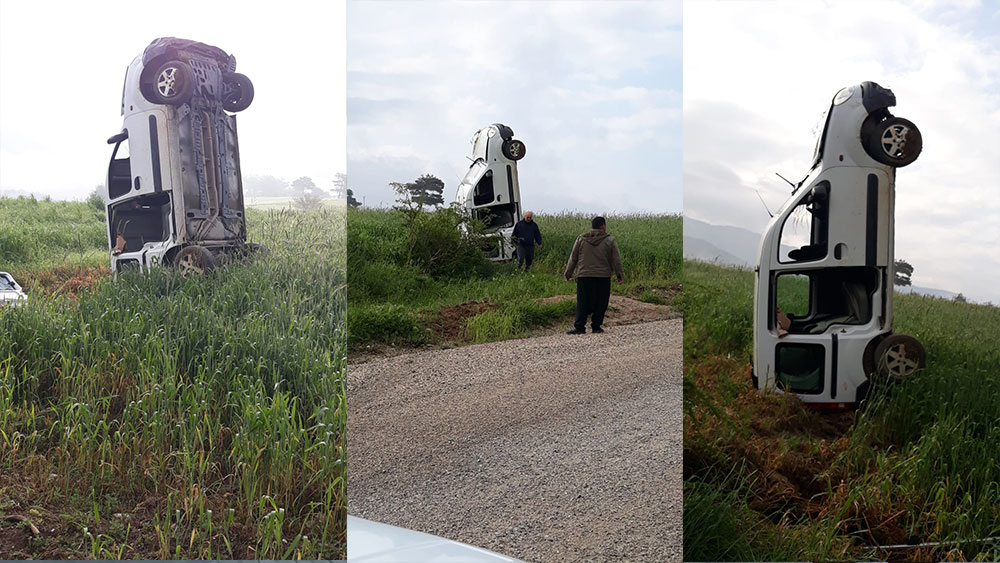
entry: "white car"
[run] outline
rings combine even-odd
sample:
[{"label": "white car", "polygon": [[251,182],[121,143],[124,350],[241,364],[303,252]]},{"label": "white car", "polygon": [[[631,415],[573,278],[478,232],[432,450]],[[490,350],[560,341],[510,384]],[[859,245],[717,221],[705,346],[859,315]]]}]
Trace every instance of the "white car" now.
[{"label": "white car", "polygon": [[472,140],[473,148],[470,167],[457,189],[456,202],[486,224],[488,232],[497,233],[498,243],[486,249],[486,256],[494,261],[510,261],[516,258],[516,248],[512,241],[513,228],[522,217],[521,201],[516,163],[525,156],[525,144],[514,138],[512,128],[498,123],[481,129],[475,133]]},{"label": "white car", "polygon": [[27,300],[27,296],[20,285],[14,279],[8,272],[0,272],[0,306],[18,306],[24,304]]},{"label": "white car", "polygon": [[756,387],[794,394],[814,408],[850,408],[866,398],[874,374],[897,380],[907,378],[925,363],[924,347],[912,336],[893,333],[895,168],[914,163],[922,150],[922,136],[910,121],[893,116],[888,109],[897,103],[893,92],[869,81],[840,90],[833,99],[816,144],[812,168],[770,222],[761,240],[754,299],[753,380]]},{"label": "white car", "polygon": [[424,533],[366,520],[348,515],[347,523],[347,544],[348,554],[347,561],[355,563],[517,563],[517,560],[483,549]]},{"label": "white car", "polygon": [[173,38],[160,38],[153,41],[127,68],[122,95],[123,130],[107,140],[114,147],[108,169],[105,195],[111,268],[115,273],[125,269],[147,270],[156,265],[175,266],[185,273],[211,270],[219,256],[248,250],[236,118],[230,114],[247,108],[253,98],[253,86],[245,76],[235,72],[235,58],[218,48],[193,41]]}]

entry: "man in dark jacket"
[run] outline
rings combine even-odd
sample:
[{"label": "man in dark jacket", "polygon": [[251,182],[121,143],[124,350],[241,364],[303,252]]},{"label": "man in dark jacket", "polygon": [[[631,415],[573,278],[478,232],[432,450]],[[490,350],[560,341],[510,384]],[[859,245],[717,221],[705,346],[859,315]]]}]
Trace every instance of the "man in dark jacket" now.
[{"label": "man in dark jacket", "polygon": [[592,230],[577,237],[563,276],[568,282],[575,272],[577,284],[577,310],[573,329],[567,334],[584,334],[588,315],[592,315],[591,320],[592,333],[603,333],[602,325],[609,302],[611,277],[614,273],[620,285],[624,280],[624,273],[616,240],[606,232],[606,220],[599,215],[592,219]]},{"label": "man in dark jacket", "polygon": [[513,230],[513,236],[517,244],[518,268],[523,266],[526,272],[530,270],[534,256],[535,246],[536,242],[539,248],[543,245],[539,227],[533,220],[533,212],[527,211],[522,220],[518,221]]}]

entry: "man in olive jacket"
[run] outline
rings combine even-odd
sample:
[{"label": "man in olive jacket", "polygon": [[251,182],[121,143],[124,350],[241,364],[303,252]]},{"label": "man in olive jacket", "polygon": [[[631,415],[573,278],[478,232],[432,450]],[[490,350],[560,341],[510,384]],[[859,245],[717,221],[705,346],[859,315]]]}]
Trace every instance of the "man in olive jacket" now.
[{"label": "man in olive jacket", "polygon": [[592,315],[591,320],[592,333],[603,333],[601,326],[609,303],[611,278],[613,273],[620,284],[625,280],[620,255],[615,238],[606,232],[606,220],[599,215],[592,219],[592,230],[577,237],[563,276],[568,282],[575,271],[577,284],[577,310],[573,329],[567,334],[584,334],[588,315]]}]

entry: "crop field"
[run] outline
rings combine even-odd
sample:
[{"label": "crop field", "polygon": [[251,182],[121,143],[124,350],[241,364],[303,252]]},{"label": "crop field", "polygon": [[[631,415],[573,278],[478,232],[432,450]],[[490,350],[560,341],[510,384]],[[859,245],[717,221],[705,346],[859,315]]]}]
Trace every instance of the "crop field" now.
[{"label": "crop field", "polygon": [[29,293],[28,305],[0,309],[0,559],[36,558],[165,559],[200,558],[344,558],[346,513],[344,377],[346,341],[344,326],[345,284],[344,211],[325,209],[307,213],[248,210],[249,237],[268,246],[272,252],[222,266],[207,276],[187,279],[167,270],[109,278],[103,215],[84,203],[0,199],[0,269],[13,273]]},{"label": "crop field", "polygon": [[[515,264],[490,264],[478,249],[463,246],[448,210],[424,214],[418,228],[408,228],[405,216],[396,211],[383,209],[353,209],[348,211],[349,340],[352,351],[384,343],[406,347],[450,339],[454,342],[482,342],[521,337],[535,329],[570,319],[575,309],[575,300],[540,300],[550,296],[575,295],[575,282],[565,282],[562,275],[576,236],[589,230],[591,218],[580,215],[534,215],[543,237],[543,246],[537,249],[531,273],[518,272]],[[626,284],[612,284],[612,293],[647,302],[671,305],[681,289],[681,217],[674,215],[626,215],[608,217],[608,232],[616,237],[622,257]]]},{"label": "crop field", "polygon": [[[265,210],[272,210],[295,209],[297,198],[289,196],[248,196],[245,201],[246,207],[251,208]],[[339,198],[324,198],[321,202],[321,207],[329,209],[339,209],[342,211],[346,206],[346,200]]]},{"label": "crop field", "polygon": [[686,261],[684,277],[685,326],[684,341],[684,560],[710,561],[863,560],[945,561],[950,560],[997,561],[1000,557],[1000,421],[1000,308],[897,293],[895,301],[895,331],[915,335],[926,347],[927,367],[910,380],[878,396],[863,413],[818,414],[805,408],[795,399],[754,391],[750,379],[754,272]]}]

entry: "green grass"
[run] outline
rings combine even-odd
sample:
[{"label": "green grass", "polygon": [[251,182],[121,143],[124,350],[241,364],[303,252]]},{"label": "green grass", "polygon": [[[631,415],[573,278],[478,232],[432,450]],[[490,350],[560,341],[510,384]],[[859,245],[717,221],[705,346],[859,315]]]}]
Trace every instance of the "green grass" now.
[{"label": "green grass", "polygon": [[[921,542],[958,542],[1000,535],[1000,404],[995,400],[1000,394],[1000,308],[911,295],[895,295],[895,331],[916,336],[927,349],[927,367],[916,378],[879,397],[869,410],[841,429],[844,415],[818,415],[803,408],[798,402],[752,391],[747,371],[751,358],[753,272],[688,261],[685,265],[685,559],[723,560],[925,559],[996,560],[1000,555],[998,544],[970,542],[889,553],[872,547],[915,539]],[[715,522],[705,517],[711,513],[724,515]],[[781,489],[791,483],[793,493]]]},{"label": "green grass", "polygon": [[[168,270],[106,278],[74,294],[33,292],[26,307],[0,309],[0,515],[29,514],[40,528],[56,530],[14,552],[0,545],[0,555],[117,558],[343,558],[346,516],[344,379],[346,340],[343,323],[346,285],[343,211],[324,210],[306,213],[251,211],[248,216],[251,236],[271,247],[271,254],[222,267],[204,278],[185,279]],[[0,203],[0,225],[26,209],[51,223],[78,212],[82,231],[92,227],[76,203]],[[50,250],[73,244],[53,234],[30,242]],[[24,273],[45,269],[48,258],[15,263]],[[104,239],[95,250],[106,260]],[[34,230],[48,234],[56,224]]]},{"label": "green grass", "polygon": [[[422,258],[410,254],[410,237],[403,214],[389,210],[353,209],[348,211],[348,265],[350,312],[347,322],[351,349],[377,343],[412,345],[426,343],[432,339],[423,321],[444,306],[486,300],[499,308],[480,313],[469,320],[465,333],[470,341],[479,342],[520,337],[537,327],[556,322],[572,312],[572,303],[547,304],[533,303],[533,299],[575,293],[575,283],[563,281],[562,274],[576,237],[589,229],[590,218],[580,215],[550,215],[536,214],[535,218],[542,232],[544,245],[536,253],[531,274],[520,273],[512,264],[491,264],[466,257],[459,267],[434,276],[421,266]],[[622,285],[613,284],[613,293],[661,304],[670,304],[664,295],[676,289],[681,279],[681,220],[679,216],[629,215],[608,217],[608,232],[616,237],[622,257],[627,282]],[[442,229],[455,229],[440,222],[431,228],[432,236],[447,238]]]},{"label": "green grass", "polygon": [[29,197],[0,198],[0,270],[9,271],[27,268],[44,268],[67,263],[93,265],[107,261],[107,234],[104,221],[104,212],[85,202],[67,202]]}]

